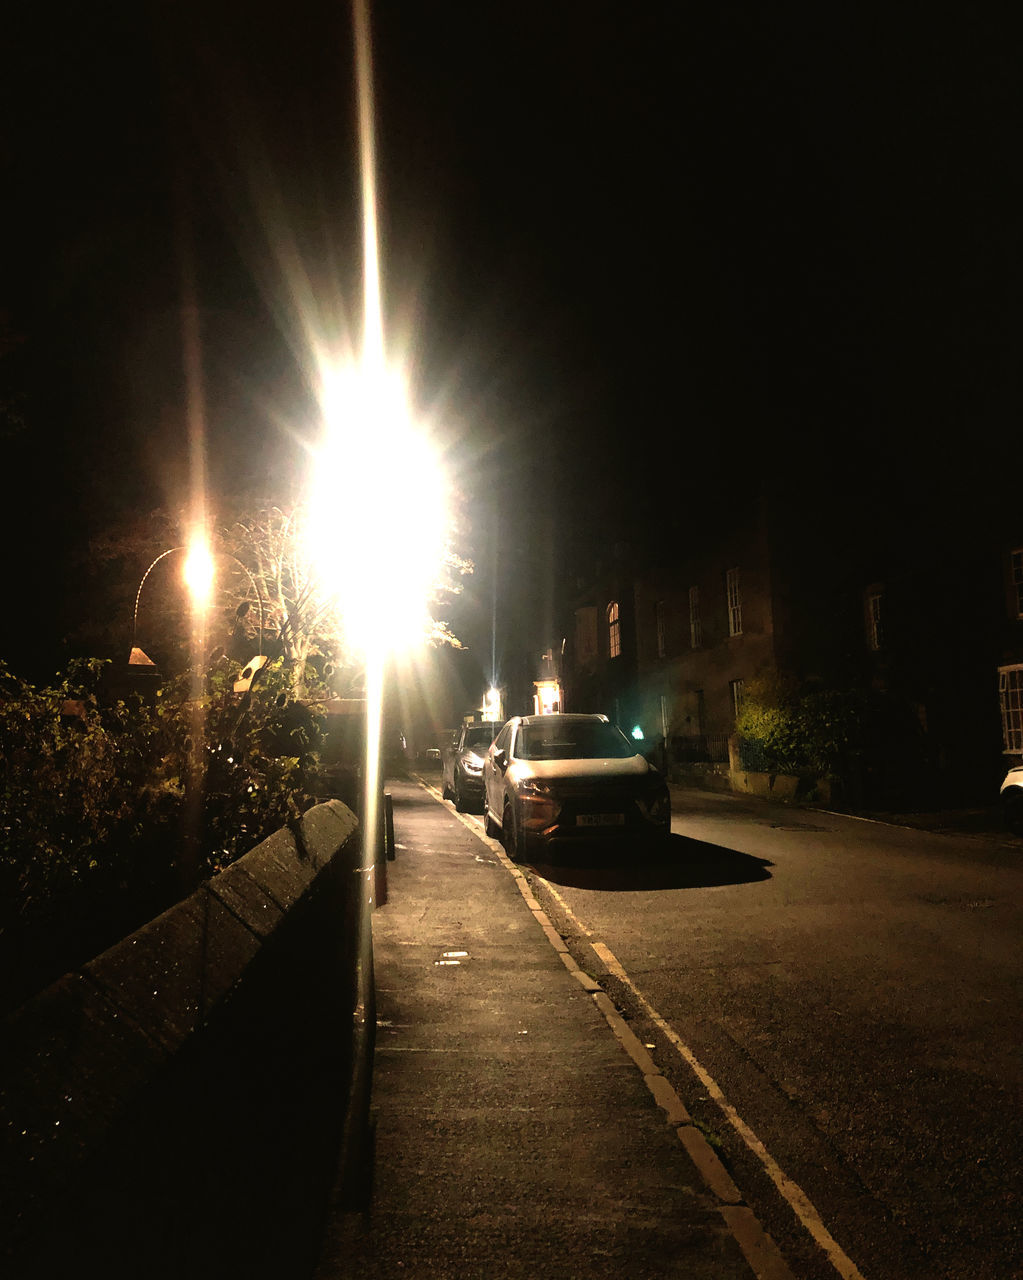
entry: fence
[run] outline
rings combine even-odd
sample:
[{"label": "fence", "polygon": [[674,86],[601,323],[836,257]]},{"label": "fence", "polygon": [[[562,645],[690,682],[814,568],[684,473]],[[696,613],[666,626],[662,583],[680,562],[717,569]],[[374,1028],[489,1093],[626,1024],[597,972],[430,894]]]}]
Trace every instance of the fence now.
[{"label": "fence", "polygon": [[670,755],[674,763],[728,763],[728,735],[678,735],[670,739]]}]

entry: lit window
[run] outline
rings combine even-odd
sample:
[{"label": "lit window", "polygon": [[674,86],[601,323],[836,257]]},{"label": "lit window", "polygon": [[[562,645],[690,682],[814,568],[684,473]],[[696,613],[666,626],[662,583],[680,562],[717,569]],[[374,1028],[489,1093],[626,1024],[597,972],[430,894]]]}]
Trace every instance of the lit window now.
[{"label": "lit window", "polygon": [[1011,574],[1016,618],[1023,618],[1023,548],[1011,551]]},{"label": "lit window", "polygon": [[609,640],[609,658],[614,658],[620,655],[621,649],[621,643],[619,613],[618,602],[612,601],[607,607],[608,632]]},{"label": "lit window", "polygon": [[690,640],[692,649],[699,649],[702,645],[702,627],[700,611],[700,595],[698,586],[691,586],[688,593],[689,599]]},{"label": "lit window", "polygon": [[1014,665],[999,669],[999,699],[1001,712],[1004,750],[1008,752],[1023,753],[1023,666]]},{"label": "lit window", "polygon": [[877,589],[873,589],[867,592],[866,601],[866,621],[868,646],[873,651],[880,651],[885,645],[885,604],[884,591]]},{"label": "lit window", "polygon": [[742,634],[742,608],[740,582],[740,572],[738,568],[732,568],[726,572],[726,589],[728,616],[729,636],[737,636]]},{"label": "lit window", "polygon": [[744,683],[743,679],[733,679],[729,683],[734,716],[738,717],[742,709],[744,694]]},{"label": "lit window", "polygon": [[655,620],[657,655],[661,659],[666,656],[666,633],[665,602],[661,600],[655,603]]}]

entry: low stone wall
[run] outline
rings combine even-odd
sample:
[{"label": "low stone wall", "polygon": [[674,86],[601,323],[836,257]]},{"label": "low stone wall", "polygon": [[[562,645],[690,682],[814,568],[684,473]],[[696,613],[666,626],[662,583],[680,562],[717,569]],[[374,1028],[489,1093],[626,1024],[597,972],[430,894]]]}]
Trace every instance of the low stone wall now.
[{"label": "low stone wall", "polygon": [[670,771],[670,781],[683,786],[715,791],[729,791],[777,801],[804,802],[827,804],[832,802],[833,783],[829,779],[744,770],[737,764],[695,762],[673,765]]},{"label": "low stone wall", "polygon": [[368,902],[357,819],[340,801],[312,808],[294,828],[277,832],[192,895],[76,972],[66,975],[6,1020],[0,1052],[0,1124],[2,1128],[0,1271],[24,1279],[81,1273],[109,1276],[300,1276],[311,1273],[326,1201],[335,1179],[342,1132],[351,1125],[351,1098],[374,1032]]},{"label": "low stone wall", "polygon": [[802,801],[828,804],[831,800],[831,782],[827,779],[736,769],[730,773],[731,789],[736,792],[755,795],[762,798],[785,802]]},{"label": "low stone wall", "polygon": [[732,789],[729,767],[726,763],[702,762],[675,763],[670,767],[669,780],[680,785],[715,791],[728,791]]}]

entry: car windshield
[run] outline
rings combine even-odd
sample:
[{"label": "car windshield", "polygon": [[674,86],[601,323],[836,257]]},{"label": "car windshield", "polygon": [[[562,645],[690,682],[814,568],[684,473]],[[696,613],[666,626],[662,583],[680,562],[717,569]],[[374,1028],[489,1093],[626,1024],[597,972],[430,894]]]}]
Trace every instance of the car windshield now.
[{"label": "car windshield", "polygon": [[553,719],[548,722],[521,726],[514,753],[521,759],[532,760],[589,759],[608,758],[624,759],[636,754],[635,746],[617,728],[602,720],[582,720],[558,721]]},{"label": "car windshield", "polygon": [[493,740],[494,734],[490,727],[484,726],[470,729],[466,733],[464,739],[464,748],[469,749],[488,748]]}]

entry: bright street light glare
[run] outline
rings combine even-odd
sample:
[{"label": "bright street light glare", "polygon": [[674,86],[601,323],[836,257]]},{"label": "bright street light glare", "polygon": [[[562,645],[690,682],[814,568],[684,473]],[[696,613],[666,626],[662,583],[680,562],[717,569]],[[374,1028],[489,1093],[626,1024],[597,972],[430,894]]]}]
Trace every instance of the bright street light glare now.
[{"label": "bright street light glare", "polygon": [[194,607],[200,609],[206,606],[211,598],[215,573],[213,558],[209,548],[205,542],[198,539],[190,543],[183,568],[183,577]]},{"label": "bright street light glare", "polygon": [[395,374],[333,373],[321,389],[325,426],[323,443],[314,458],[310,506],[309,549],[319,577],[336,600],[347,638],[365,653],[394,653],[419,643],[430,630],[428,598],[444,557],[447,528],[447,484],[440,463],[428,440],[412,424],[403,382]]}]

